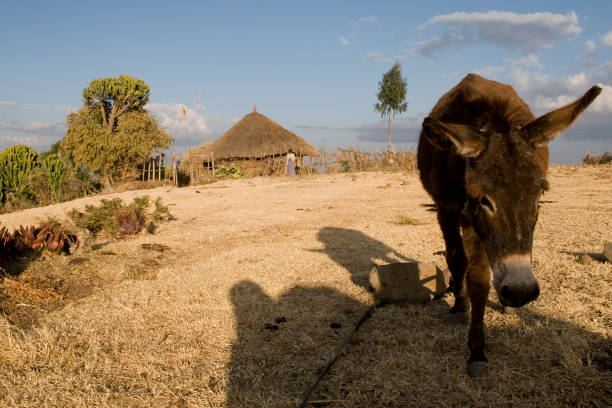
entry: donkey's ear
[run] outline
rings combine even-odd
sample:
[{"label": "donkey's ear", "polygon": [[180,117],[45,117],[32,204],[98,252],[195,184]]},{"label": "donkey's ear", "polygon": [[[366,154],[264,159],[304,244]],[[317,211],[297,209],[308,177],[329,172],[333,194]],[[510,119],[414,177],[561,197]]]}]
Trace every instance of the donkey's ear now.
[{"label": "donkey's ear", "polygon": [[445,124],[430,117],[426,117],[423,122],[423,133],[432,144],[438,149],[443,150],[451,151],[464,157],[477,157],[486,148],[486,139],[484,135],[475,129],[468,126],[463,125]]},{"label": "donkey's ear", "polygon": [[601,87],[593,86],[585,95],[573,103],[548,113],[540,117],[528,124],[523,128],[525,138],[535,146],[541,146],[546,144],[557,136],[563,131],[572,125],[575,121],[602,91]]}]

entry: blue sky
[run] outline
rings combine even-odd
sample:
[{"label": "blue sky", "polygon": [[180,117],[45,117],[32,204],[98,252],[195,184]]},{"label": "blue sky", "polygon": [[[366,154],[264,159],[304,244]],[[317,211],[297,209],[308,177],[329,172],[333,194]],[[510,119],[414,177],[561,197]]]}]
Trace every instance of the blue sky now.
[{"label": "blue sky", "polygon": [[[550,146],[553,163],[578,163],[587,151],[612,150],[612,6],[606,1],[577,2],[561,1],[470,2],[468,6],[455,1],[444,2],[368,1],[216,1],[183,2],[3,1],[0,7],[0,149],[22,142],[42,151],[64,136],[66,113],[81,106],[81,92],[92,79],[128,74],[142,79],[152,87],[149,109],[175,138],[178,153],[219,136],[256,105],[258,111],[305,138],[316,147],[357,146],[366,149],[385,149],[386,125],[373,109],[379,79],[398,60],[408,84],[408,111],[396,117],[392,124],[392,141],[403,149],[415,145],[422,120],[440,97],[470,71],[512,85],[537,115],[571,102],[596,83],[605,90],[578,123]],[[180,106],[188,106],[187,127],[180,117]]]}]

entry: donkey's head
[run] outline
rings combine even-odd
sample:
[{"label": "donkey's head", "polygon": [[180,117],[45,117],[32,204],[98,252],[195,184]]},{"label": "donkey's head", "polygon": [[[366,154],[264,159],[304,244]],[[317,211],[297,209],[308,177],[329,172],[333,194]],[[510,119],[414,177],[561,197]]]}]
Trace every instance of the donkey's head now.
[{"label": "donkey's head", "polygon": [[423,133],[436,148],[451,151],[463,157],[466,161],[465,180],[467,194],[464,213],[478,236],[487,254],[493,273],[493,283],[502,304],[514,307],[519,307],[537,298],[539,294],[538,282],[532,271],[531,262],[533,235],[538,213],[538,201],[548,186],[545,176],[548,158],[546,147],[549,141],[572,124],[602,90],[594,86],[580,99],[569,105],[551,112],[521,127],[513,126],[484,126],[480,129],[462,125],[444,123],[429,117],[423,121]]}]

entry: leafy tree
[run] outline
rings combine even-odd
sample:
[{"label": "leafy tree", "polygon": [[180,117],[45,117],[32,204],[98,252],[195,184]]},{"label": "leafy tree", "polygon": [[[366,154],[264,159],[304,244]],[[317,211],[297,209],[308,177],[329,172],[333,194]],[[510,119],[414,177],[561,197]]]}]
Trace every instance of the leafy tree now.
[{"label": "leafy tree", "polygon": [[377,97],[379,102],[374,105],[376,111],[380,113],[382,118],[388,117],[388,151],[391,152],[391,142],[390,135],[391,117],[403,112],[407,111],[407,104],[405,100],[406,96],[406,91],[407,85],[405,80],[401,76],[401,65],[396,62],[389,71],[383,75],[382,80],[378,82],[379,90]]},{"label": "leafy tree", "polygon": [[71,153],[72,157],[77,165],[83,165],[94,171],[101,173],[107,185],[111,188],[114,177],[127,178],[138,164],[144,162],[152,153],[156,149],[164,149],[169,147],[173,137],[162,129],[154,118],[146,110],[136,110],[127,112],[118,118],[114,132],[110,134],[106,132],[101,122],[100,112],[83,107],[79,111],[69,114],[67,120],[68,131],[62,142],[62,149]]},{"label": "leafy tree", "polygon": [[117,78],[104,78],[92,80],[87,88],[83,89],[83,99],[84,105],[92,109],[99,109],[102,124],[106,132],[110,134],[114,131],[118,118],[122,115],[133,110],[138,110],[144,107],[149,100],[150,92],[149,86],[142,80],[126,75],[122,75]]},{"label": "leafy tree", "polygon": [[150,90],[148,85],[142,80],[125,75],[115,78],[105,78],[92,80],[88,87],[83,90],[83,106],[79,111],[70,113],[67,118],[68,131],[61,144],[62,150],[69,152],[76,165],[86,167],[101,174],[107,188],[112,188],[114,177],[125,178],[141,163],[151,156],[154,150],[168,148],[173,138],[161,128],[157,122],[143,107],[149,100]]}]

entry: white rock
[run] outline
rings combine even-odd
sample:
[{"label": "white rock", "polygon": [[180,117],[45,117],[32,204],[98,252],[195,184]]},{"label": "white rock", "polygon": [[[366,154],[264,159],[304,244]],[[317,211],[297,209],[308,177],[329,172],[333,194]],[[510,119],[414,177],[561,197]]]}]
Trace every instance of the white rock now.
[{"label": "white rock", "polygon": [[414,262],[408,262],[404,263],[396,263],[385,265],[376,266],[371,270],[369,279],[377,297],[382,300],[393,301],[405,301],[411,303],[419,303],[426,302],[437,296],[441,295],[447,290],[449,282],[449,276],[434,264]]},{"label": "white rock", "polygon": [[612,263],[612,241],[607,241],[606,243],[605,241],[603,253],[607,260]]}]

